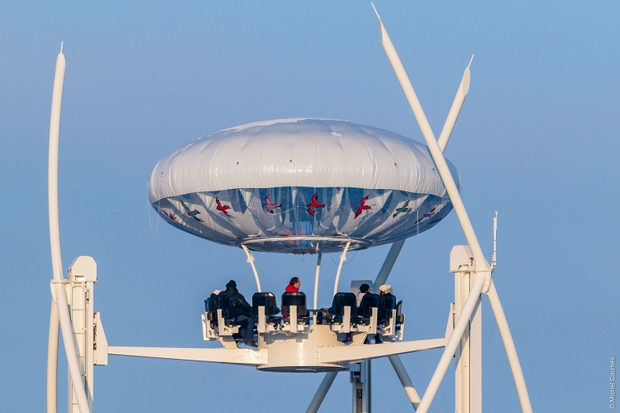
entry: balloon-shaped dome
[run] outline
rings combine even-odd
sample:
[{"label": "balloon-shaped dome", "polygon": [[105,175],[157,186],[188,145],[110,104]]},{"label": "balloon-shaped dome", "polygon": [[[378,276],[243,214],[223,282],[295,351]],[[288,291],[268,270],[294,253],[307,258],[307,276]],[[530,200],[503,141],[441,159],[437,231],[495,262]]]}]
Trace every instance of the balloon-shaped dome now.
[{"label": "balloon-shaped dome", "polygon": [[[197,140],[176,150],[158,162],[149,179],[148,194],[150,203],[171,224],[190,233],[221,244],[239,246],[243,244],[252,250],[291,253],[335,252],[341,250],[346,242],[350,242],[350,249],[360,249],[392,242],[417,234],[434,226],[453,208],[426,146],[404,137],[381,129],[344,121],[311,119],[288,119],[254,123],[227,129]],[[449,163],[453,175],[459,183],[457,171]]]}]

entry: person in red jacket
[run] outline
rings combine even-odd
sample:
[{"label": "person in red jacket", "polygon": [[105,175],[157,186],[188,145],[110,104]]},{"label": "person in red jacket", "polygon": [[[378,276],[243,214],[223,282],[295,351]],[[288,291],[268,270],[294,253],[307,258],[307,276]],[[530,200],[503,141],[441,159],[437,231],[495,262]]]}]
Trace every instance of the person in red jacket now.
[{"label": "person in red jacket", "polygon": [[288,285],[287,285],[285,289],[285,292],[298,292],[301,284],[300,279],[297,277],[292,277]]}]

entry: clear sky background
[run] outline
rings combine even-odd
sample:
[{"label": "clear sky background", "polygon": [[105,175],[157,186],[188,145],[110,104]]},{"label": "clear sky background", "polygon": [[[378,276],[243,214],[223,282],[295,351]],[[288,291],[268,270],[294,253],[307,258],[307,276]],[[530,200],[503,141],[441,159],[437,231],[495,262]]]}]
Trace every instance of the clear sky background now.
[{"label": "clear sky background", "polygon": [[[110,345],[197,347],[217,347],[218,343],[202,342],[200,316],[206,296],[234,277],[248,299],[256,286],[242,250],[214,244],[177,230],[158,219],[146,201],[146,181],[157,161],[174,149],[194,139],[231,126],[262,120],[296,117],[343,119],[383,128],[423,142],[423,138],[380,44],[377,20],[368,2],[148,2],[4,2],[0,6],[0,247],[0,411],[44,412],[51,269],[47,209],[47,164],[49,116],[55,61],[62,40],[67,61],[60,146],[60,222],[64,268],[80,255],[93,255],[99,268],[95,299]],[[489,261],[492,253],[492,216],[499,210],[498,263],[494,277],[519,353],[534,411],[609,411],[610,357],[620,357],[619,260],[620,151],[620,1],[596,2],[574,1],[376,2],[377,7],[437,135],[441,129],[465,67],[474,52],[471,88],[446,153],[461,174],[463,199]],[[266,373],[249,368],[196,363],[111,357],[108,367],[95,367],[95,404],[97,412],[305,411],[323,375]],[[466,241],[453,212],[434,229],[408,240],[389,280],[407,315],[406,339],[442,337],[454,294],[453,277],[448,271],[450,248]],[[520,407],[498,330],[485,296],[483,300],[483,410],[519,413]],[[302,290],[311,293],[316,257],[255,254],[264,289],[280,295],[291,275],[302,277]],[[373,408],[376,413],[412,410],[387,359],[373,362]],[[388,246],[350,254],[340,281],[344,287],[353,279],[374,278],[387,252]],[[424,392],[442,351],[436,350],[401,357],[420,393]],[[352,398],[348,374],[339,374],[320,411],[349,411]],[[324,256],[319,306],[329,306],[338,255]],[[451,367],[430,411],[452,411],[454,379]],[[61,358],[59,412],[66,407],[66,363]]]}]

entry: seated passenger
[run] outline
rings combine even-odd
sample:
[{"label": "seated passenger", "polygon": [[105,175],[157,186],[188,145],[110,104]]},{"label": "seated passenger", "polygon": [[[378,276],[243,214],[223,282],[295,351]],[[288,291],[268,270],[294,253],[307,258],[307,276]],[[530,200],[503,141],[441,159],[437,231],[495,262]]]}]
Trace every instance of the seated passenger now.
[{"label": "seated passenger", "polygon": [[393,296],[393,291],[391,286],[389,285],[381,285],[379,288],[379,293],[380,299],[382,299],[386,296],[391,295],[389,296]]},{"label": "seated passenger", "polygon": [[378,332],[375,338],[375,343],[382,343],[379,333],[383,333],[385,328],[381,325],[383,322],[387,322],[392,316],[391,310],[394,309],[395,299],[393,295],[393,291],[391,285],[382,285],[379,287],[380,307],[380,315],[379,319]]},{"label": "seated passenger", "polygon": [[252,307],[246,300],[242,294],[240,294],[236,287],[237,285],[234,280],[230,280],[226,285],[226,290],[219,293],[219,296],[226,296],[230,298],[232,309],[230,316],[235,319],[237,323],[241,326],[240,333],[243,341],[245,345],[256,348],[258,347],[254,339],[254,324],[252,316]]},{"label": "seated passenger", "polygon": [[292,277],[289,283],[285,288],[285,292],[299,292],[299,290],[301,283],[299,278],[297,277]]},{"label": "seated passenger", "polygon": [[[361,303],[363,298],[366,294],[371,292],[371,290],[369,284],[365,283],[364,283],[359,286],[359,291],[356,296],[356,306],[359,307]],[[345,337],[344,344],[352,342],[352,334],[347,332],[347,336]],[[368,340],[367,338],[366,341]]]},{"label": "seated passenger", "polygon": [[370,286],[366,283],[364,283],[359,287],[359,291],[356,296],[357,301],[356,303],[357,307],[359,307],[364,296],[366,294],[371,292]]},{"label": "seated passenger", "polygon": [[209,299],[205,300],[205,309],[208,314],[207,316],[210,321],[213,328],[215,328],[217,321],[217,296],[221,291],[216,289],[210,296]]},{"label": "seated passenger", "polygon": [[[359,308],[363,299],[365,295],[371,293],[371,290],[369,285],[365,283],[359,286],[360,291],[356,294],[357,302],[357,307]],[[374,336],[375,344],[381,344],[382,340],[378,331]],[[364,342],[364,344],[370,344],[369,337],[367,336]]]}]

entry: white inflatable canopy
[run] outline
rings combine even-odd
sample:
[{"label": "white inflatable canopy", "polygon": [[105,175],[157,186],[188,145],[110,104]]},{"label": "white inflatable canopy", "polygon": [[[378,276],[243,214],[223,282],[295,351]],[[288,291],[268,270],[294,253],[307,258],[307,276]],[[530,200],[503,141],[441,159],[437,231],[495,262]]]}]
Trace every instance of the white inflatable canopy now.
[{"label": "white inflatable canopy", "polygon": [[[172,152],[158,163],[151,176],[149,188],[149,201],[154,202],[163,198],[191,193],[239,188],[263,188],[297,186],[312,187],[349,187],[375,189],[391,189],[445,197],[446,191],[425,145],[386,130],[339,120],[305,119],[287,119],[253,123],[227,129],[196,140]],[[450,165],[455,177],[457,171]]]},{"label": "white inflatable canopy", "polygon": [[[149,181],[148,194],[151,204],[170,224],[200,237],[223,244],[235,246],[245,245],[254,250],[291,253],[335,252],[341,250],[344,243],[351,242],[351,249],[361,249],[392,242],[423,232],[438,223],[452,208],[444,186],[426,147],[412,140],[381,129],[337,120],[303,119],[288,119],[254,123],[227,129],[199,139],[172,152],[156,165]],[[453,174],[458,183],[457,171],[450,165]]]}]

